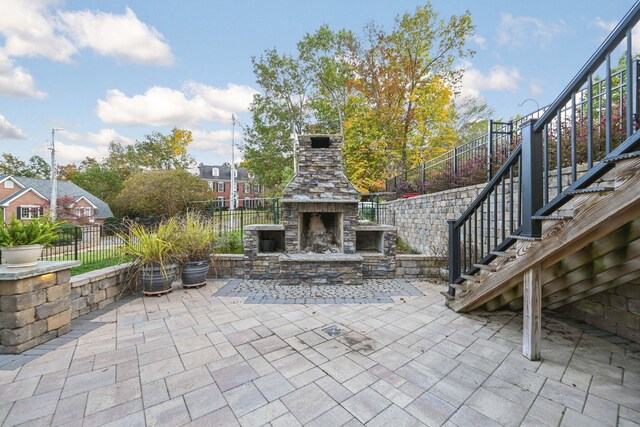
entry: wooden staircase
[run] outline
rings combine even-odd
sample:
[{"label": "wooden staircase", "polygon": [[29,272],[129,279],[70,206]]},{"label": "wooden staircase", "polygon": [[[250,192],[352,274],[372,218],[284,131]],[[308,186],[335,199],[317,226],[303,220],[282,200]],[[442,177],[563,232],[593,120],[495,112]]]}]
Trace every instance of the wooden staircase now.
[{"label": "wooden staircase", "polygon": [[478,273],[462,275],[463,281],[452,285],[456,289],[455,297],[447,301],[448,306],[459,313],[481,308],[494,310],[506,307],[516,310],[523,309],[524,279],[525,273],[536,266],[540,266],[541,308],[555,309],[594,294],[640,278],[640,152],[634,152],[605,160],[615,166],[588,188],[567,192],[572,201],[559,208],[563,212],[532,218],[542,223],[542,238],[522,238],[511,236],[518,241],[504,252],[493,252],[496,258],[485,264],[475,264]]}]

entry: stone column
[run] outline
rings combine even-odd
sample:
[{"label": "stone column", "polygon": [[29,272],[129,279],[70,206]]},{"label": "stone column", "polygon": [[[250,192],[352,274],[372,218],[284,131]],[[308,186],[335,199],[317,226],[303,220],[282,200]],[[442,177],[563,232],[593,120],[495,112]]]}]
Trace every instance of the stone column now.
[{"label": "stone column", "polygon": [[79,265],[79,261],[63,261],[59,262],[45,261],[39,261],[36,266],[20,268],[9,268],[4,265],[0,265],[0,353],[17,354],[64,334],[70,331],[71,312],[70,305],[70,268]]}]

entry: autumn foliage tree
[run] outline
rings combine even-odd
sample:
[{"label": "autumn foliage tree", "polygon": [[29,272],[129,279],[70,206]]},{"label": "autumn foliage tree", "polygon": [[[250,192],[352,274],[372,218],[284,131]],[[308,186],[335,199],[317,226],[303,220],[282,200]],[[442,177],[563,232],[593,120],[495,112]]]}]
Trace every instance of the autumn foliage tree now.
[{"label": "autumn foliage tree", "polygon": [[286,182],[275,171],[283,171],[283,165],[293,165],[292,131],[299,133],[343,133],[346,171],[350,179],[362,190],[374,191],[383,188],[384,181],[398,173],[447,150],[456,143],[454,100],[462,72],[454,63],[458,59],[472,55],[464,45],[474,31],[469,13],[441,20],[429,2],[413,11],[397,17],[393,29],[387,32],[375,23],[368,24],[360,37],[346,29],[335,31],[324,25],[314,33],[308,34],[297,44],[297,55],[284,54],[272,49],[253,61],[255,75],[263,93],[255,96],[251,108],[253,123],[245,128],[245,158],[250,169],[254,171],[263,184],[281,187]]}]

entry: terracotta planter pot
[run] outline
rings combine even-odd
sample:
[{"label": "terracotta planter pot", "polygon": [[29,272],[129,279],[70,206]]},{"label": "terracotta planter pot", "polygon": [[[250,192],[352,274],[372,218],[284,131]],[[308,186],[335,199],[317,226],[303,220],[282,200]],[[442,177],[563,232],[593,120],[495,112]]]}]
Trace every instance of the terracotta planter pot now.
[{"label": "terracotta planter pot", "polygon": [[24,246],[4,247],[0,248],[2,252],[2,258],[8,268],[16,268],[32,266],[36,265],[42,253],[43,245],[22,245]]}]

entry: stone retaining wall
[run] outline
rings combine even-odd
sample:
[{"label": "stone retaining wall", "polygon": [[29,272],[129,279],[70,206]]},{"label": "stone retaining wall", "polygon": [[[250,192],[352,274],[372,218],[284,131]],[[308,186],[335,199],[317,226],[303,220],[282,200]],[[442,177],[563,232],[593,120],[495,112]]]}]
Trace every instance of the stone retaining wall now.
[{"label": "stone retaining wall", "polygon": [[130,263],[125,263],[117,266],[100,269],[71,277],[70,284],[70,297],[71,319],[76,318],[102,308],[124,296],[130,294],[130,290],[126,285],[127,274]]},{"label": "stone retaining wall", "polygon": [[575,319],[633,341],[640,343],[640,284],[630,284],[622,285],[610,290],[599,293],[556,310]]},{"label": "stone retaining wall", "polygon": [[396,256],[396,262],[395,277],[398,278],[410,279],[433,278],[441,278],[441,269],[447,268],[447,258],[433,257],[421,254],[401,254]]},{"label": "stone retaining wall", "polygon": [[[382,205],[386,212],[384,219],[386,224],[396,226],[398,230],[398,236],[411,247],[423,254],[433,257],[448,258],[448,227],[447,220],[458,219],[486,186],[484,183],[405,199],[398,199]],[[556,172],[552,170],[549,174],[549,201],[557,195],[556,178]],[[565,168],[562,172],[563,189],[570,184],[571,168]],[[509,181],[507,179],[505,191],[507,191],[505,201],[506,205],[510,204]],[[586,171],[586,166],[580,164],[577,169],[577,177],[582,176]],[[514,202],[517,202],[517,178],[514,178]],[[500,218],[497,225],[498,230],[502,229],[503,225]],[[501,196],[498,201],[498,209],[501,210],[502,202]],[[508,218],[503,226],[508,229]]]}]

